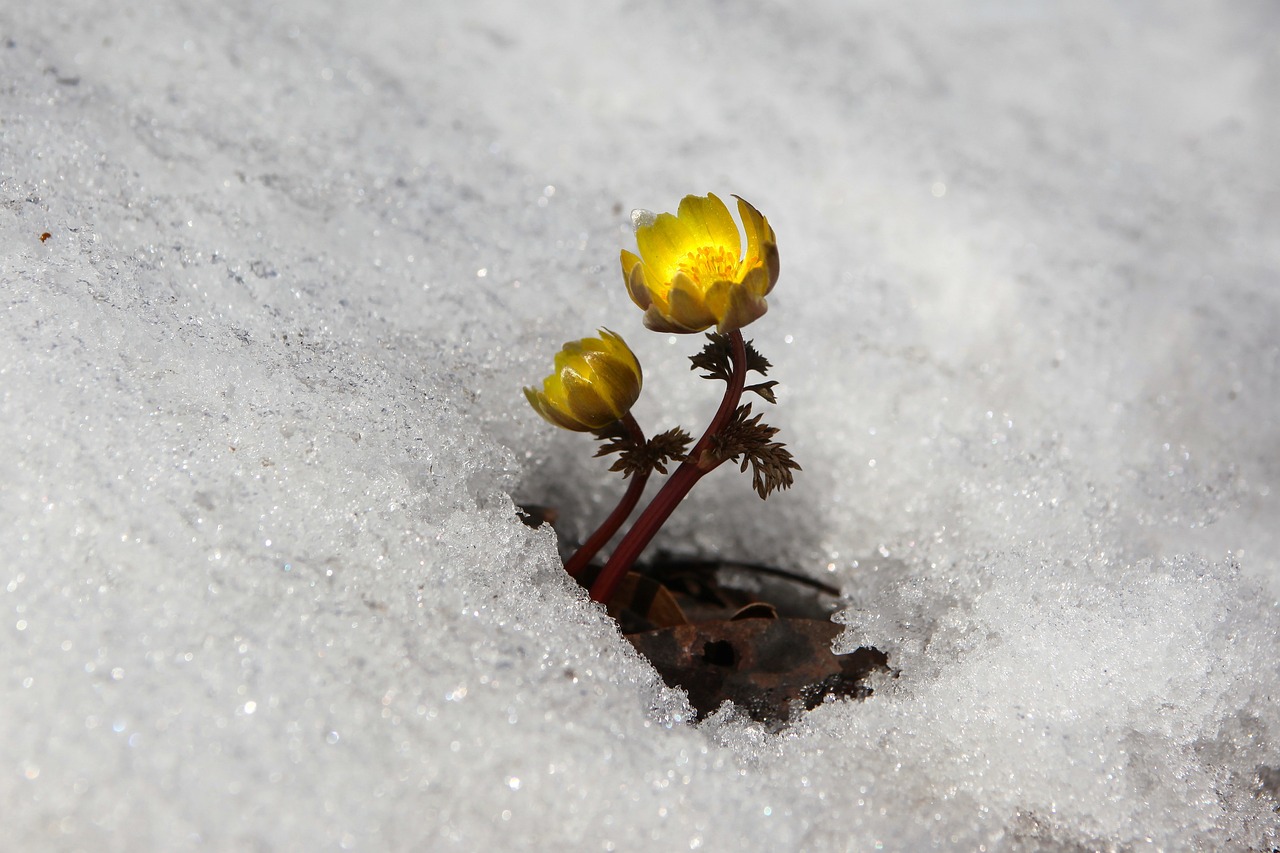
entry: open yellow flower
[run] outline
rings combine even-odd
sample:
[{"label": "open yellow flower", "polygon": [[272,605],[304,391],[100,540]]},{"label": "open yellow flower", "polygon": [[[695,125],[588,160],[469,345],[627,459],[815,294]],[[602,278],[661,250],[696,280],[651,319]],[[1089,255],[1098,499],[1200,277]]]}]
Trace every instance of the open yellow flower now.
[{"label": "open yellow flower", "polygon": [[554,372],[544,380],[541,391],[531,387],[524,388],[525,396],[536,411],[554,425],[574,431],[592,431],[600,429],[626,416],[639,397],[642,386],[642,372],[638,360],[620,336],[606,329],[600,329],[600,338],[587,338],[566,343],[556,356]]},{"label": "open yellow flower", "polygon": [[744,254],[738,228],[725,204],[710,192],[706,197],[686,196],[680,203],[677,214],[639,212],[635,217],[639,256],[623,249],[620,261],[631,299],[645,311],[644,324],[655,331],[685,333],[700,332],[714,325],[721,334],[737,330],[761,317],[767,310],[765,296],[773,289],[779,274],[779,258],[775,235],[766,218],[740,197],[737,202],[747,241]]}]

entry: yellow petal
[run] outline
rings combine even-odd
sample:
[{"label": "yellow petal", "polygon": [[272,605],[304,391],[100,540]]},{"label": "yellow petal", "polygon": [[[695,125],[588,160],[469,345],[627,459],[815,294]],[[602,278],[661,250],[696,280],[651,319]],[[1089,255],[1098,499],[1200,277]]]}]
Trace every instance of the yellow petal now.
[{"label": "yellow petal", "polygon": [[599,332],[601,339],[606,345],[611,355],[635,374],[636,381],[642,384],[642,370],[638,360],[622,338],[617,334],[603,327]]},{"label": "yellow petal", "polygon": [[563,406],[565,402],[565,394],[560,371],[557,365],[557,370],[544,380],[542,392],[538,395],[546,405]]},{"label": "yellow petal", "polygon": [[543,394],[537,392],[530,388],[524,388],[526,397],[537,413],[554,425],[563,428],[574,431],[585,431],[584,426],[576,420],[561,411]]},{"label": "yellow petal", "polygon": [[589,429],[597,429],[606,425],[617,419],[608,400],[601,395],[588,377],[569,370],[562,374],[568,406],[568,413]]},{"label": "yellow petal", "polygon": [[647,265],[658,274],[659,280],[668,280],[675,272],[682,259],[701,245],[687,225],[670,213],[663,213],[658,215],[651,226],[637,229],[636,237],[641,256]]},{"label": "yellow petal", "polygon": [[768,222],[768,219],[762,215],[762,221],[764,225],[765,232],[762,238],[767,242],[772,243],[776,245],[776,236],[774,230]]},{"label": "yellow petal", "polygon": [[768,223],[767,218],[762,218],[763,227],[762,240],[762,261],[769,274],[769,282],[765,293],[770,292],[779,278],[780,270],[780,262],[774,230]]},{"label": "yellow petal", "polygon": [[665,314],[659,311],[656,306],[649,306],[643,318],[643,324],[650,330],[661,333],[676,333],[681,334],[694,332],[702,330],[687,328],[675,323]]},{"label": "yellow petal", "polygon": [[707,290],[703,300],[709,311],[714,317],[718,318],[723,316],[728,307],[731,291],[741,286],[731,281],[723,280],[714,282]]},{"label": "yellow petal", "polygon": [[642,306],[647,310],[653,308],[661,312],[667,312],[669,305],[670,282],[659,279],[650,266],[643,262],[635,274],[638,281],[642,279],[644,283],[644,291],[646,298],[646,305]]},{"label": "yellow petal", "polygon": [[595,338],[584,338],[577,342],[582,354],[589,364],[593,356],[597,354],[608,353],[612,351],[612,345],[601,337]]},{"label": "yellow petal", "polygon": [[541,406],[538,397],[538,392],[533,388],[524,386],[523,391],[526,398],[532,407],[541,414]]},{"label": "yellow petal", "polygon": [[763,216],[751,205],[740,197],[735,196],[747,241],[746,253],[748,258],[759,258],[759,250],[763,235]]},{"label": "yellow petal", "polygon": [[641,259],[635,254],[624,249],[620,253],[620,260],[623,274],[625,278],[629,277],[633,268],[641,263]]},{"label": "yellow petal", "polygon": [[[558,383],[558,376],[567,370],[581,371],[583,367],[582,355],[583,351],[582,341],[573,341],[565,343],[557,353],[554,359],[555,370],[552,376],[548,379],[548,384],[554,380]],[[553,393],[549,385],[544,388],[550,397]]]},{"label": "yellow petal", "polygon": [[769,292],[771,285],[767,271],[762,267],[753,267],[744,277],[739,288],[749,293],[753,298],[762,299]]},{"label": "yellow petal", "polygon": [[[727,306],[717,325],[717,330],[722,334],[743,328],[766,313],[767,307],[765,300],[754,295],[749,288],[740,286],[733,288],[730,292]],[[763,275],[763,271],[756,270]]]},{"label": "yellow petal", "polygon": [[618,419],[629,410],[639,396],[641,385],[637,373],[619,360],[603,356],[592,362],[597,381],[592,385],[608,403],[614,420]]},{"label": "yellow petal", "polygon": [[694,281],[686,273],[680,272],[673,277],[671,290],[669,296],[669,309],[668,314],[675,323],[695,331],[699,331],[708,327],[716,322],[716,318],[710,311],[704,301],[703,294]]},{"label": "yellow petal", "polygon": [[620,253],[620,261],[624,279],[630,277],[634,268],[642,263],[641,258],[635,254],[624,249]]},{"label": "yellow petal", "polygon": [[725,204],[714,194],[708,193],[707,197],[687,196],[679,203],[678,218],[687,224],[696,236],[703,239],[705,245],[721,246],[727,249],[736,259],[741,257],[741,243],[738,228]]},{"label": "yellow petal", "polygon": [[765,268],[769,275],[769,282],[765,293],[769,292],[778,280],[780,269],[779,258],[774,231],[764,216],[745,200],[736,197],[747,237],[747,247],[745,263],[751,266],[759,265]]},{"label": "yellow petal", "polygon": [[652,301],[645,273],[645,266],[639,257],[623,249],[621,253],[621,260],[628,292],[634,303],[642,309],[648,308]]}]

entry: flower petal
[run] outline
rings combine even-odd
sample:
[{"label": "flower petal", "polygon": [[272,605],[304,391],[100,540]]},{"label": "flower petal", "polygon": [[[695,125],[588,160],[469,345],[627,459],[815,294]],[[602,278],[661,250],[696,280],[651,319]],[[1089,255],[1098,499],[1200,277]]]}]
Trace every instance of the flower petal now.
[{"label": "flower petal", "polygon": [[741,286],[733,281],[721,280],[713,283],[707,290],[704,297],[704,302],[712,316],[718,318],[722,317],[728,306],[731,292]]},{"label": "flower petal", "polygon": [[725,204],[714,194],[709,193],[704,197],[688,195],[679,203],[678,218],[689,226],[690,230],[697,236],[705,239],[707,245],[724,247],[737,259],[741,257],[741,240],[738,228]]},{"label": "flower petal", "polygon": [[763,226],[762,241],[762,259],[769,275],[769,282],[765,293],[770,292],[779,278],[780,270],[780,262],[775,233],[766,218],[762,217]]},{"label": "flower petal", "polygon": [[[740,286],[730,289],[728,303],[717,325],[717,331],[723,334],[740,329],[764,315],[768,308],[764,299],[753,294],[750,288]],[[763,278],[763,270],[752,270]]]},{"label": "flower petal", "polygon": [[641,386],[641,378],[638,373],[620,360],[604,354],[598,354],[590,359],[594,376],[593,387],[609,406],[612,416],[611,420],[616,420],[629,411],[639,397]]},{"label": "flower petal", "polygon": [[655,305],[646,310],[643,320],[644,325],[652,331],[663,333],[670,333],[683,334],[696,332],[702,330],[687,328],[676,323],[665,313],[659,311]]},{"label": "flower petal", "polygon": [[620,253],[620,262],[624,278],[628,278],[634,268],[642,262],[640,257],[633,253],[624,249]]},{"label": "flower petal", "polygon": [[541,401],[546,405],[554,407],[565,407],[566,397],[559,366],[556,370],[544,380],[542,390],[538,395]]},{"label": "flower petal", "polygon": [[590,429],[597,429],[606,425],[617,419],[609,402],[596,388],[589,377],[573,371],[567,371],[561,374],[564,383],[569,412],[583,425]]},{"label": "flower petal", "polygon": [[739,288],[751,294],[753,298],[761,299],[769,293],[771,285],[767,271],[762,267],[755,267],[748,272],[739,286]]},{"label": "flower petal", "polygon": [[716,318],[711,312],[705,302],[703,293],[696,283],[686,273],[680,272],[673,277],[671,290],[669,296],[669,316],[678,324],[695,331],[699,331],[708,327],[716,322]]},{"label": "flower petal", "polygon": [[[602,337],[597,337],[593,338],[584,338],[577,342],[586,363],[590,364],[592,358],[599,354],[605,354],[611,352],[612,348],[611,344]],[[603,330],[598,330],[598,334]]]},{"label": "flower petal", "polygon": [[531,388],[524,388],[525,395],[536,412],[555,426],[574,431],[585,431],[583,424],[563,413],[555,406],[551,404],[547,397]]},{"label": "flower petal", "polygon": [[554,360],[555,370],[553,377],[567,369],[575,369],[580,370],[582,365],[581,358],[583,351],[582,341],[573,341],[565,343],[557,353]]},{"label": "flower petal", "polygon": [[606,344],[609,352],[613,358],[626,367],[634,376],[634,381],[642,386],[643,380],[643,375],[641,366],[637,358],[624,341],[621,336],[604,327],[599,330],[602,342]]},{"label": "flower petal", "polygon": [[747,257],[757,256],[763,233],[763,216],[751,205],[740,197],[734,196],[737,200],[737,205],[747,240]]},{"label": "flower petal", "polygon": [[645,265],[639,257],[623,249],[621,253],[621,260],[628,293],[635,304],[642,309],[647,309],[652,301],[645,270]]},{"label": "flower petal", "polygon": [[524,387],[523,390],[525,396],[531,406],[540,414],[542,414],[542,407],[536,389],[529,387]]},{"label": "flower petal", "polygon": [[658,215],[651,226],[637,229],[636,237],[641,256],[646,264],[657,274],[659,280],[668,280],[674,275],[680,263],[688,253],[697,249],[702,244],[685,223],[670,213],[663,213]]}]

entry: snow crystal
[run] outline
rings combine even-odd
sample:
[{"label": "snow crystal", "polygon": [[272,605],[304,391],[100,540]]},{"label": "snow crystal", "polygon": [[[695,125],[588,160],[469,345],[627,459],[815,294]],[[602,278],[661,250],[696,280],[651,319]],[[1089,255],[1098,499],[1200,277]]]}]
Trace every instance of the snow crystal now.
[{"label": "snow crystal", "polygon": [[[111,12],[78,0],[0,11],[0,537],[3,614],[0,792],[10,844],[23,849],[1135,849],[1270,850],[1280,843],[1280,563],[1275,501],[1280,474],[1280,243],[1278,215],[1276,12],[1270,6],[1078,3],[653,5],[306,3],[151,4]],[[646,333],[616,267],[636,209],[671,210],[684,193],[740,193],[769,217],[779,236],[783,277],[749,336],[772,362],[781,402],[767,414],[804,468],[793,489],[759,502],[745,477],[721,470],[701,484],[656,540],[655,549],[767,562],[839,585],[840,650],[871,644],[891,656],[868,701],[829,701],[774,733],[727,705],[702,722],[562,571],[554,532],[520,523],[517,503],[555,506],[565,538],[581,537],[622,492],[585,437],[551,430],[525,406],[519,388],[542,379],[559,344],[606,325],[624,335],[645,364],[646,390],[634,412],[647,429],[702,426],[716,400],[684,364],[699,338]]]}]

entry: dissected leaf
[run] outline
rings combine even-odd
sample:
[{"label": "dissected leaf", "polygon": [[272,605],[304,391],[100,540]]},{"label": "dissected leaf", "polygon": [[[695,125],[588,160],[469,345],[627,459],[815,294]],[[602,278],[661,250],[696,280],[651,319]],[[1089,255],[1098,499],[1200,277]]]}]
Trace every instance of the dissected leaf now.
[{"label": "dissected leaf", "polygon": [[680,461],[684,459],[686,449],[692,440],[691,435],[678,426],[652,437],[648,442],[646,450],[653,468],[663,474],[667,473],[665,466],[669,461]]},{"label": "dissected leaf", "polygon": [[754,348],[752,341],[745,341],[746,364],[747,370],[756,372],[763,376],[772,366],[768,360]]},{"label": "dissected leaf", "polygon": [[744,391],[750,391],[756,393],[769,402],[775,404],[777,403],[776,393],[773,390],[774,386],[780,384],[776,381],[769,381],[744,387]]},{"label": "dissected leaf", "polygon": [[692,440],[691,436],[681,428],[677,427],[652,437],[643,444],[638,444],[620,424],[614,424],[594,433],[602,443],[595,453],[596,458],[617,452],[619,458],[611,465],[610,470],[623,472],[624,479],[632,475],[656,470],[663,475],[667,473],[666,465],[671,461],[681,461],[684,457],[685,449]]},{"label": "dissected leaf", "polygon": [[732,351],[728,336],[711,333],[707,333],[708,342],[699,353],[689,357],[692,370],[701,370],[706,371],[701,378],[729,381],[732,371]]},{"label": "dissected leaf", "polygon": [[[706,371],[702,378],[729,381],[732,371],[732,344],[728,335],[712,332],[706,334],[708,341],[700,352],[690,357],[691,369]],[[751,341],[745,341],[746,369],[765,375],[772,364],[756,350]]]},{"label": "dissected leaf", "polygon": [[793,471],[802,470],[784,444],[772,440],[779,430],[761,422],[761,414],[751,417],[751,403],[738,406],[733,418],[713,439],[711,450],[717,460],[741,461],[741,470],[745,472],[750,466],[753,474],[753,486],[763,500],[775,490],[789,488],[793,483]]}]

